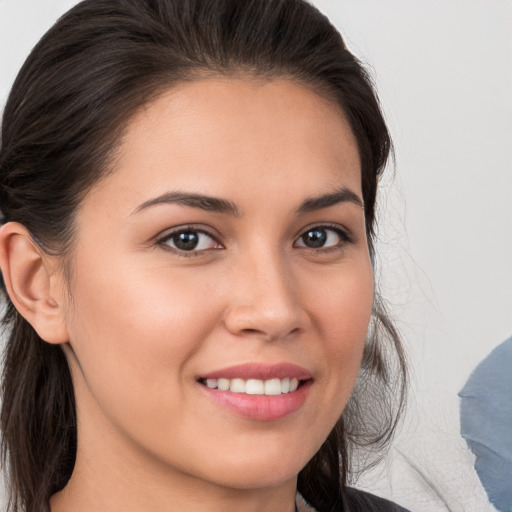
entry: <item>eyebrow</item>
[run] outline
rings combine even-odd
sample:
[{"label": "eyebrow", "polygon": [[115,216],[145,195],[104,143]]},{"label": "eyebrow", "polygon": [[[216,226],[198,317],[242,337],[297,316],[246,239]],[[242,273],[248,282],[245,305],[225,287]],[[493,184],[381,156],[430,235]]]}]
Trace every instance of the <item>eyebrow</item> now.
[{"label": "eyebrow", "polygon": [[[236,217],[241,217],[243,214],[236,204],[228,200],[199,194],[179,192],[169,192],[147,201],[138,206],[133,214],[153,206],[161,204],[177,204],[207,211],[227,214]],[[344,187],[331,193],[305,199],[300,205],[297,210],[298,215],[330,207],[340,203],[349,202],[354,204],[364,209],[364,204],[361,198],[354,192],[346,187]]]},{"label": "eyebrow", "polygon": [[302,214],[333,206],[339,203],[349,202],[358,206],[364,210],[364,204],[361,198],[353,191],[346,187],[343,187],[331,193],[306,199],[302,202],[297,211],[298,213]]},{"label": "eyebrow", "polygon": [[142,204],[136,209],[134,213],[158,204],[177,204],[207,211],[222,213],[238,217],[242,215],[238,207],[233,202],[223,199],[197,194],[177,192],[169,192],[147,201]]}]

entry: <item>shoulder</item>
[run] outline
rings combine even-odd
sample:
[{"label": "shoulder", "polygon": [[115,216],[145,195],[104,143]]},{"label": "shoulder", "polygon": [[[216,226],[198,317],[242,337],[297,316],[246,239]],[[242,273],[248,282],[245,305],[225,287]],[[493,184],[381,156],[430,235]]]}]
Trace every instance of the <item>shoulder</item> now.
[{"label": "shoulder", "polygon": [[[335,508],[332,512],[410,512],[410,511],[393,502],[369,493],[353,488],[345,488],[345,498],[344,502],[339,508]],[[297,495],[296,508],[297,512],[318,512],[307,503],[299,493]]]},{"label": "shoulder", "polygon": [[352,488],[346,488],[346,503],[344,512],[375,511],[382,512],[409,512],[408,510],[395,503],[388,500],[360,490]]}]

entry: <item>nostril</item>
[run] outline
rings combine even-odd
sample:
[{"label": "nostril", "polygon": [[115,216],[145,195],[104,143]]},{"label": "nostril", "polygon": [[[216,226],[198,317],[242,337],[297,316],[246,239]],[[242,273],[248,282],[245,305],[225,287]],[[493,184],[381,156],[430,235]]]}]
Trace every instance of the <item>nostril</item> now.
[{"label": "nostril", "polygon": [[261,334],[261,331],[260,331],[256,329],[249,328],[247,329],[243,329],[243,332],[249,334]]},{"label": "nostril", "polygon": [[304,329],[307,323],[307,319],[302,309],[291,304],[287,307],[286,305],[270,303],[270,301],[253,300],[251,304],[235,304],[226,311],[223,319],[224,325],[229,332],[237,336],[246,336],[252,339],[259,337],[269,340],[273,340],[295,336]]}]

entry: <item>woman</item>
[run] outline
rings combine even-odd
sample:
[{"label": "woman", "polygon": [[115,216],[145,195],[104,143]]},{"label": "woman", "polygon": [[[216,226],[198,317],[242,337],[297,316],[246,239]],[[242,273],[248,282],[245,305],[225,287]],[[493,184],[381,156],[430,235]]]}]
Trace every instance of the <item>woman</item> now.
[{"label": "woman", "polygon": [[310,510],[401,510],[398,506],[348,487],[359,471],[359,448],[370,463],[388,442],[403,404],[405,367],[400,341],[375,291],[372,266],[376,187],[392,145],[370,81],[328,20],[310,5],[299,0],[85,0],[70,11],[38,43],[16,79],[4,113],[0,163],[2,226],[0,233],[0,263],[7,293],[6,323],[10,328],[4,365],[2,424],[4,457],[8,465],[12,510],[74,512],[97,510],[277,511]]}]

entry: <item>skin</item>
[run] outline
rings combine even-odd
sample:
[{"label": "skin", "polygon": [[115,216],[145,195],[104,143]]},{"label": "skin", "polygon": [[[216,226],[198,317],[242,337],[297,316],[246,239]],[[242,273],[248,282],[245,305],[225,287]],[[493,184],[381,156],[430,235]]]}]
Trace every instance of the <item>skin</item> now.
[{"label": "skin", "polygon": [[[115,160],[113,172],[91,190],[78,209],[76,242],[71,257],[71,281],[67,283],[57,263],[41,252],[34,285],[42,300],[38,315],[25,314],[48,343],[62,343],[72,371],[77,403],[79,442],[76,466],[68,486],[51,499],[51,512],[104,510],[218,512],[293,511],[297,475],[322,444],[348,401],[358,373],[373,302],[373,281],[362,206],[351,200],[305,212],[296,211],[305,200],[347,189],[361,199],[360,161],[355,139],[339,108],[300,84],[284,80],[209,79],[179,86],[163,94],[131,120]],[[314,379],[302,408],[274,422],[244,418],[211,401],[196,379],[208,372],[247,362],[272,363],[289,362],[307,369]],[[219,197],[237,205],[239,216],[172,203],[161,203],[140,209],[142,205],[166,193],[177,191]],[[12,224],[1,232],[3,268],[10,269],[9,258],[32,249],[21,226]],[[169,233],[181,227],[204,230],[213,236],[201,235],[201,247],[186,257],[174,247]],[[328,224],[326,247],[308,248],[301,236],[313,227]],[[8,277],[5,283],[14,291],[16,278]],[[341,230],[351,238],[346,240],[333,229]]]}]

